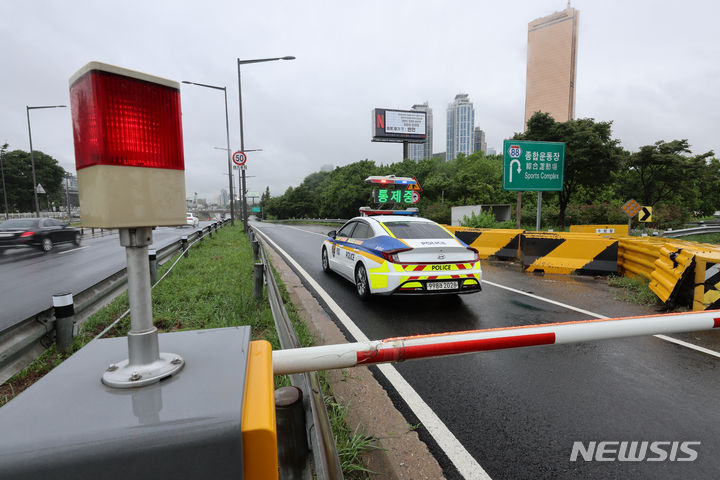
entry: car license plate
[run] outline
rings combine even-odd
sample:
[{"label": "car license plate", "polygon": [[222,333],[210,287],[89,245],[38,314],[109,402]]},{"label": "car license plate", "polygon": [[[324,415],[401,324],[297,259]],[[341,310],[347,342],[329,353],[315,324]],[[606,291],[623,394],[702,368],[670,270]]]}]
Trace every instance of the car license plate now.
[{"label": "car license plate", "polygon": [[459,284],[455,281],[448,281],[446,282],[427,282],[426,286],[428,290],[440,290],[457,289]]}]

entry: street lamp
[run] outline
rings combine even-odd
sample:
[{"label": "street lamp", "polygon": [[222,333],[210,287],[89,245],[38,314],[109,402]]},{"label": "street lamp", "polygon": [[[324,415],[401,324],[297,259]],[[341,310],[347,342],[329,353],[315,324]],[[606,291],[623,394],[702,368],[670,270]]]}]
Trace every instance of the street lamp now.
[{"label": "street lamp", "polygon": [[66,108],[66,105],[54,105],[50,106],[26,106],[30,149],[31,161],[32,176],[34,196],[35,206],[36,213],[38,217],[40,216],[36,177],[35,170],[34,155],[33,151],[30,118],[29,111],[35,109],[63,108]]},{"label": "street lamp", "polygon": [[5,219],[7,220],[9,217],[8,205],[6,188],[5,181],[2,157],[8,146],[6,142],[4,145],[0,146],[0,175],[2,178],[2,185],[4,197],[5,213]]},{"label": "street lamp", "polygon": [[230,197],[231,225],[234,226],[234,220],[235,214],[234,214],[233,191],[232,173],[231,158],[229,138],[229,124],[228,115],[227,94],[226,87],[222,87],[186,81],[182,81],[182,83],[194,85],[224,91],[226,126],[227,155],[228,167],[229,183]]},{"label": "street lamp", "polygon": [[[237,59],[238,75],[239,105],[240,132],[241,142],[241,151],[245,151],[244,146],[243,119],[242,108],[241,79],[241,71],[240,66],[244,64],[258,63],[281,60],[293,60],[297,57],[291,56],[285,56],[283,57],[265,58],[259,59],[243,60]],[[248,231],[247,218],[247,205],[245,193],[245,178],[246,180],[245,170],[241,170],[241,175],[242,187],[241,185],[242,199],[242,207],[244,230],[246,232]]]}]

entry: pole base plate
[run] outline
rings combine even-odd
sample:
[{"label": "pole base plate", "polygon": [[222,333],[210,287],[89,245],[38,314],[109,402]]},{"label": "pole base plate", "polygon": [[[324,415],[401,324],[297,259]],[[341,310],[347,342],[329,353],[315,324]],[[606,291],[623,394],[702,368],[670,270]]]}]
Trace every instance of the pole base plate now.
[{"label": "pole base plate", "polygon": [[185,363],[182,357],[178,355],[170,353],[160,353],[158,358],[153,363],[138,365],[129,365],[129,359],[110,365],[107,370],[103,373],[102,381],[106,386],[114,388],[133,388],[153,384],[180,371],[183,367]]}]

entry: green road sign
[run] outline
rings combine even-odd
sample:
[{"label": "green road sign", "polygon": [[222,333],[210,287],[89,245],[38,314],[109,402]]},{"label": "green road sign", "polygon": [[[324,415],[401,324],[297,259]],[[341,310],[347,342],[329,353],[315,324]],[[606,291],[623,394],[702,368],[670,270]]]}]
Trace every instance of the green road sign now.
[{"label": "green road sign", "polygon": [[252,213],[260,213],[261,211],[261,207],[257,206],[253,206],[255,207],[252,207]]},{"label": "green road sign", "polygon": [[565,144],[561,142],[545,142],[505,140],[503,150],[503,189],[514,191],[560,191],[563,187],[564,160]]}]

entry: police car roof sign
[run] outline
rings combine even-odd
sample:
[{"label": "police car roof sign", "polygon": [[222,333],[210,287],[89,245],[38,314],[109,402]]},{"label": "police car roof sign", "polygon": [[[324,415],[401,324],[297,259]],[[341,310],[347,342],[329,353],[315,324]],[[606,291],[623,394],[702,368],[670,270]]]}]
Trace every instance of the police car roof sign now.
[{"label": "police car roof sign", "polygon": [[184,162],[179,83],[170,80],[98,62],[90,62],[70,78],[70,93],[73,133],[81,208],[84,226],[115,228],[167,225],[181,225],[185,223],[185,203]]}]

